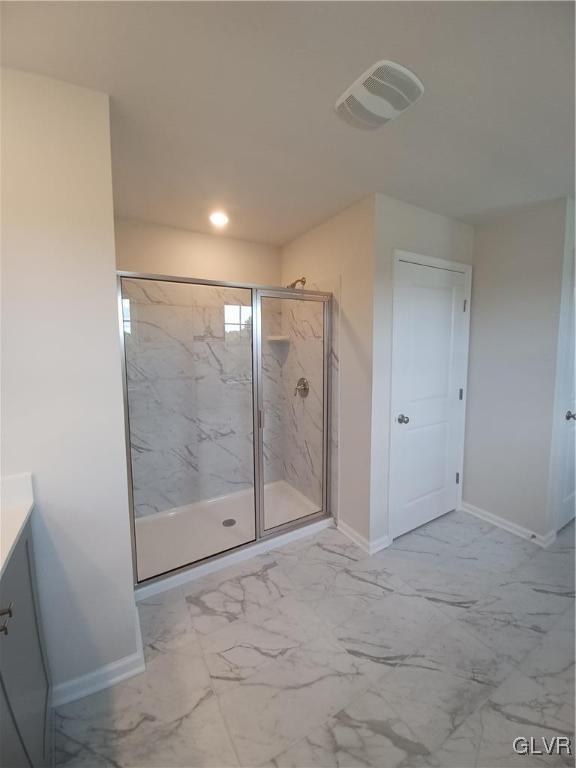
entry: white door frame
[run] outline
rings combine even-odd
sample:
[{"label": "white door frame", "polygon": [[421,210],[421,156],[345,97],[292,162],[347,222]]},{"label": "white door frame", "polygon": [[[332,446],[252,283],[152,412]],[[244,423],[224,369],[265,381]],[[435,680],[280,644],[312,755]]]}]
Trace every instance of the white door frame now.
[{"label": "white door frame", "polygon": [[[458,454],[458,470],[460,474],[460,482],[457,489],[457,508],[461,508],[462,504],[465,429],[466,417],[470,321],[472,273],[472,265],[415,253],[399,249],[395,249],[393,253],[393,301],[395,300],[398,277],[398,265],[401,261],[460,273],[465,276],[465,299],[466,303],[464,336],[466,340],[464,373],[462,385],[463,395],[461,423],[460,427],[461,437],[460,446]],[[389,514],[388,529],[391,530],[390,519],[392,508],[390,473],[391,462],[389,459],[388,476],[388,504]],[[395,401],[393,387],[394,378],[393,371],[391,375],[390,418],[391,426],[396,415],[393,410]],[[395,337],[394,320],[392,320],[392,336],[391,367],[395,356]],[[389,458],[392,454],[392,429],[390,429],[389,438]]]}]

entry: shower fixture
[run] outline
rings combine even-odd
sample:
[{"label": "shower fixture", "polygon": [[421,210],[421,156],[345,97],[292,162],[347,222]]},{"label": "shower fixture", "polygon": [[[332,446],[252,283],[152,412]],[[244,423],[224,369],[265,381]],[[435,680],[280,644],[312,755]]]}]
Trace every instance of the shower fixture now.
[{"label": "shower fixture", "polygon": [[296,289],[297,285],[300,283],[302,284],[302,288],[303,290],[306,284],[306,277],[304,276],[294,281],[287,286],[287,288],[294,289]]},{"label": "shower fixture", "polygon": [[298,393],[303,398],[307,397],[309,393],[309,382],[305,377],[301,377],[297,382],[294,392],[295,397]]}]

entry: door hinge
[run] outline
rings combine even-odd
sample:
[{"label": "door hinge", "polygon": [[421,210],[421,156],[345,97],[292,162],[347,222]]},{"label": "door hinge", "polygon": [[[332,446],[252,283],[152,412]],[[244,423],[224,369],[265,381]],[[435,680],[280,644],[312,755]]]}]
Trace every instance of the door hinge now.
[{"label": "door hinge", "polygon": [[460,388],[459,391],[459,400],[463,400],[463,388]]},{"label": "door hinge", "polygon": [[466,312],[467,306],[467,299],[464,299],[463,304],[463,312]]},{"label": "door hinge", "polygon": [[459,484],[460,482],[460,474],[458,471],[456,474],[456,484]]}]

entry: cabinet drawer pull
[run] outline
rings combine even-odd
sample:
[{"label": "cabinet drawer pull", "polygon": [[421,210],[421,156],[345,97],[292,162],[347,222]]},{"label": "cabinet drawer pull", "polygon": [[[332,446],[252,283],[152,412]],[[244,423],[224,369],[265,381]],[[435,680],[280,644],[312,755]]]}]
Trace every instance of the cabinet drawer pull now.
[{"label": "cabinet drawer pull", "polygon": [[0,608],[0,617],[5,616],[7,617],[4,622],[0,627],[0,634],[8,635],[8,624],[9,620],[13,617],[13,603],[11,602],[7,608]]}]

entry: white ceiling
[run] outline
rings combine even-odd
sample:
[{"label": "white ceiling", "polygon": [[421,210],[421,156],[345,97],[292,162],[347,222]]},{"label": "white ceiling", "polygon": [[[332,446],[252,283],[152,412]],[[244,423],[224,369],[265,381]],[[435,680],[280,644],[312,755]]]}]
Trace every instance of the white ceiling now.
[{"label": "white ceiling", "polygon": [[[5,64],[108,92],[111,96],[114,193],[117,213],[199,231],[211,231],[206,215],[215,206],[223,206],[232,217],[227,235],[282,244],[365,195],[376,190],[449,216],[473,222],[505,208],[569,194],[573,167],[573,4],[569,2],[204,2],[3,2],[2,57]],[[338,120],[332,107],[339,94],[374,61],[384,58],[394,59],[414,70],[426,86],[424,97],[397,120],[374,132],[359,131]]]}]

